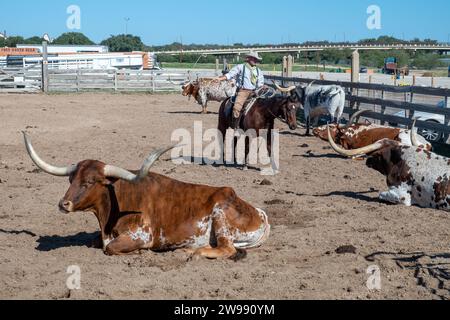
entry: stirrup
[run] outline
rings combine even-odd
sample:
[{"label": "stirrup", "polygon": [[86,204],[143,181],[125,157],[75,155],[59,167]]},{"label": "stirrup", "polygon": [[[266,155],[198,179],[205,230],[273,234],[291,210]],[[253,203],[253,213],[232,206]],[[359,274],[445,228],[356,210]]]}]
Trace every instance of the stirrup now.
[{"label": "stirrup", "polygon": [[239,118],[235,118],[234,115],[232,115],[231,128],[236,131],[240,129],[239,128],[240,116]]}]

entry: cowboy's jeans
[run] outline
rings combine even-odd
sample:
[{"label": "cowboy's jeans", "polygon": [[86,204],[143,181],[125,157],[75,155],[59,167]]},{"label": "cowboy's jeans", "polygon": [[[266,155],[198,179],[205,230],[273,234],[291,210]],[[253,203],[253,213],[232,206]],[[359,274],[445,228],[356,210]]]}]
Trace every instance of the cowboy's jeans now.
[{"label": "cowboy's jeans", "polygon": [[249,98],[253,93],[253,91],[249,90],[241,89],[238,94],[237,94],[235,103],[233,109],[233,114],[234,118],[239,118],[244,105]]}]

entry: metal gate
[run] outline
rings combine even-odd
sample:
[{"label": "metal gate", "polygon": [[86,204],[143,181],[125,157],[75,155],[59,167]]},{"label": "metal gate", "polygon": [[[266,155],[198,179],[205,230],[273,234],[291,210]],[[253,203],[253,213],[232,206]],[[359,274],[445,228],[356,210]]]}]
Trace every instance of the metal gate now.
[{"label": "metal gate", "polygon": [[40,64],[37,65],[34,65],[25,67],[9,68],[0,68],[0,93],[34,93],[42,91],[42,68]]}]

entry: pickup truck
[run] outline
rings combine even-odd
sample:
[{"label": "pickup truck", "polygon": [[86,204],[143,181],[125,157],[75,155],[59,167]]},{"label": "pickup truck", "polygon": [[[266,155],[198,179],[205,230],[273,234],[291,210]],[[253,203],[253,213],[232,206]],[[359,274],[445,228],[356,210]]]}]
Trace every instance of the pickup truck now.
[{"label": "pickup truck", "polygon": [[[449,135],[441,132],[427,129],[418,129],[418,133],[422,136],[427,140],[431,142],[447,142]],[[445,116],[431,113],[421,112],[416,111],[413,118],[417,118],[421,121],[431,122],[432,123],[445,124]],[[446,107],[444,99],[437,104],[437,108],[450,108],[450,103]],[[405,111],[401,111],[393,115],[399,117],[406,118]],[[390,123],[390,125],[395,127],[399,127],[399,125],[395,123]]]}]

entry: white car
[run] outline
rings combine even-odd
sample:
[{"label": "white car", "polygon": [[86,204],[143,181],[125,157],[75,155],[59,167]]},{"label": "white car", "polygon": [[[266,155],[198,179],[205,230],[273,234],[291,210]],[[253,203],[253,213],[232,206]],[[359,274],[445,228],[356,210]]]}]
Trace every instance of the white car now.
[{"label": "white car", "polygon": [[[446,142],[448,138],[448,134],[437,131],[426,129],[418,129],[418,133],[422,136],[427,140],[431,142]],[[421,121],[432,122],[440,124],[445,124],[445,116],[443,115],[429,113],[416,111],[414,114],[414,118],[418,118]],[[437,107],[442,108],[450,107],[445,105],[445,100],[438,102]],[[393,115],[399,117],[406,117],[405,111],[401,111]],[[400,125],[393,123],[389,125],[398,127]]]}]

